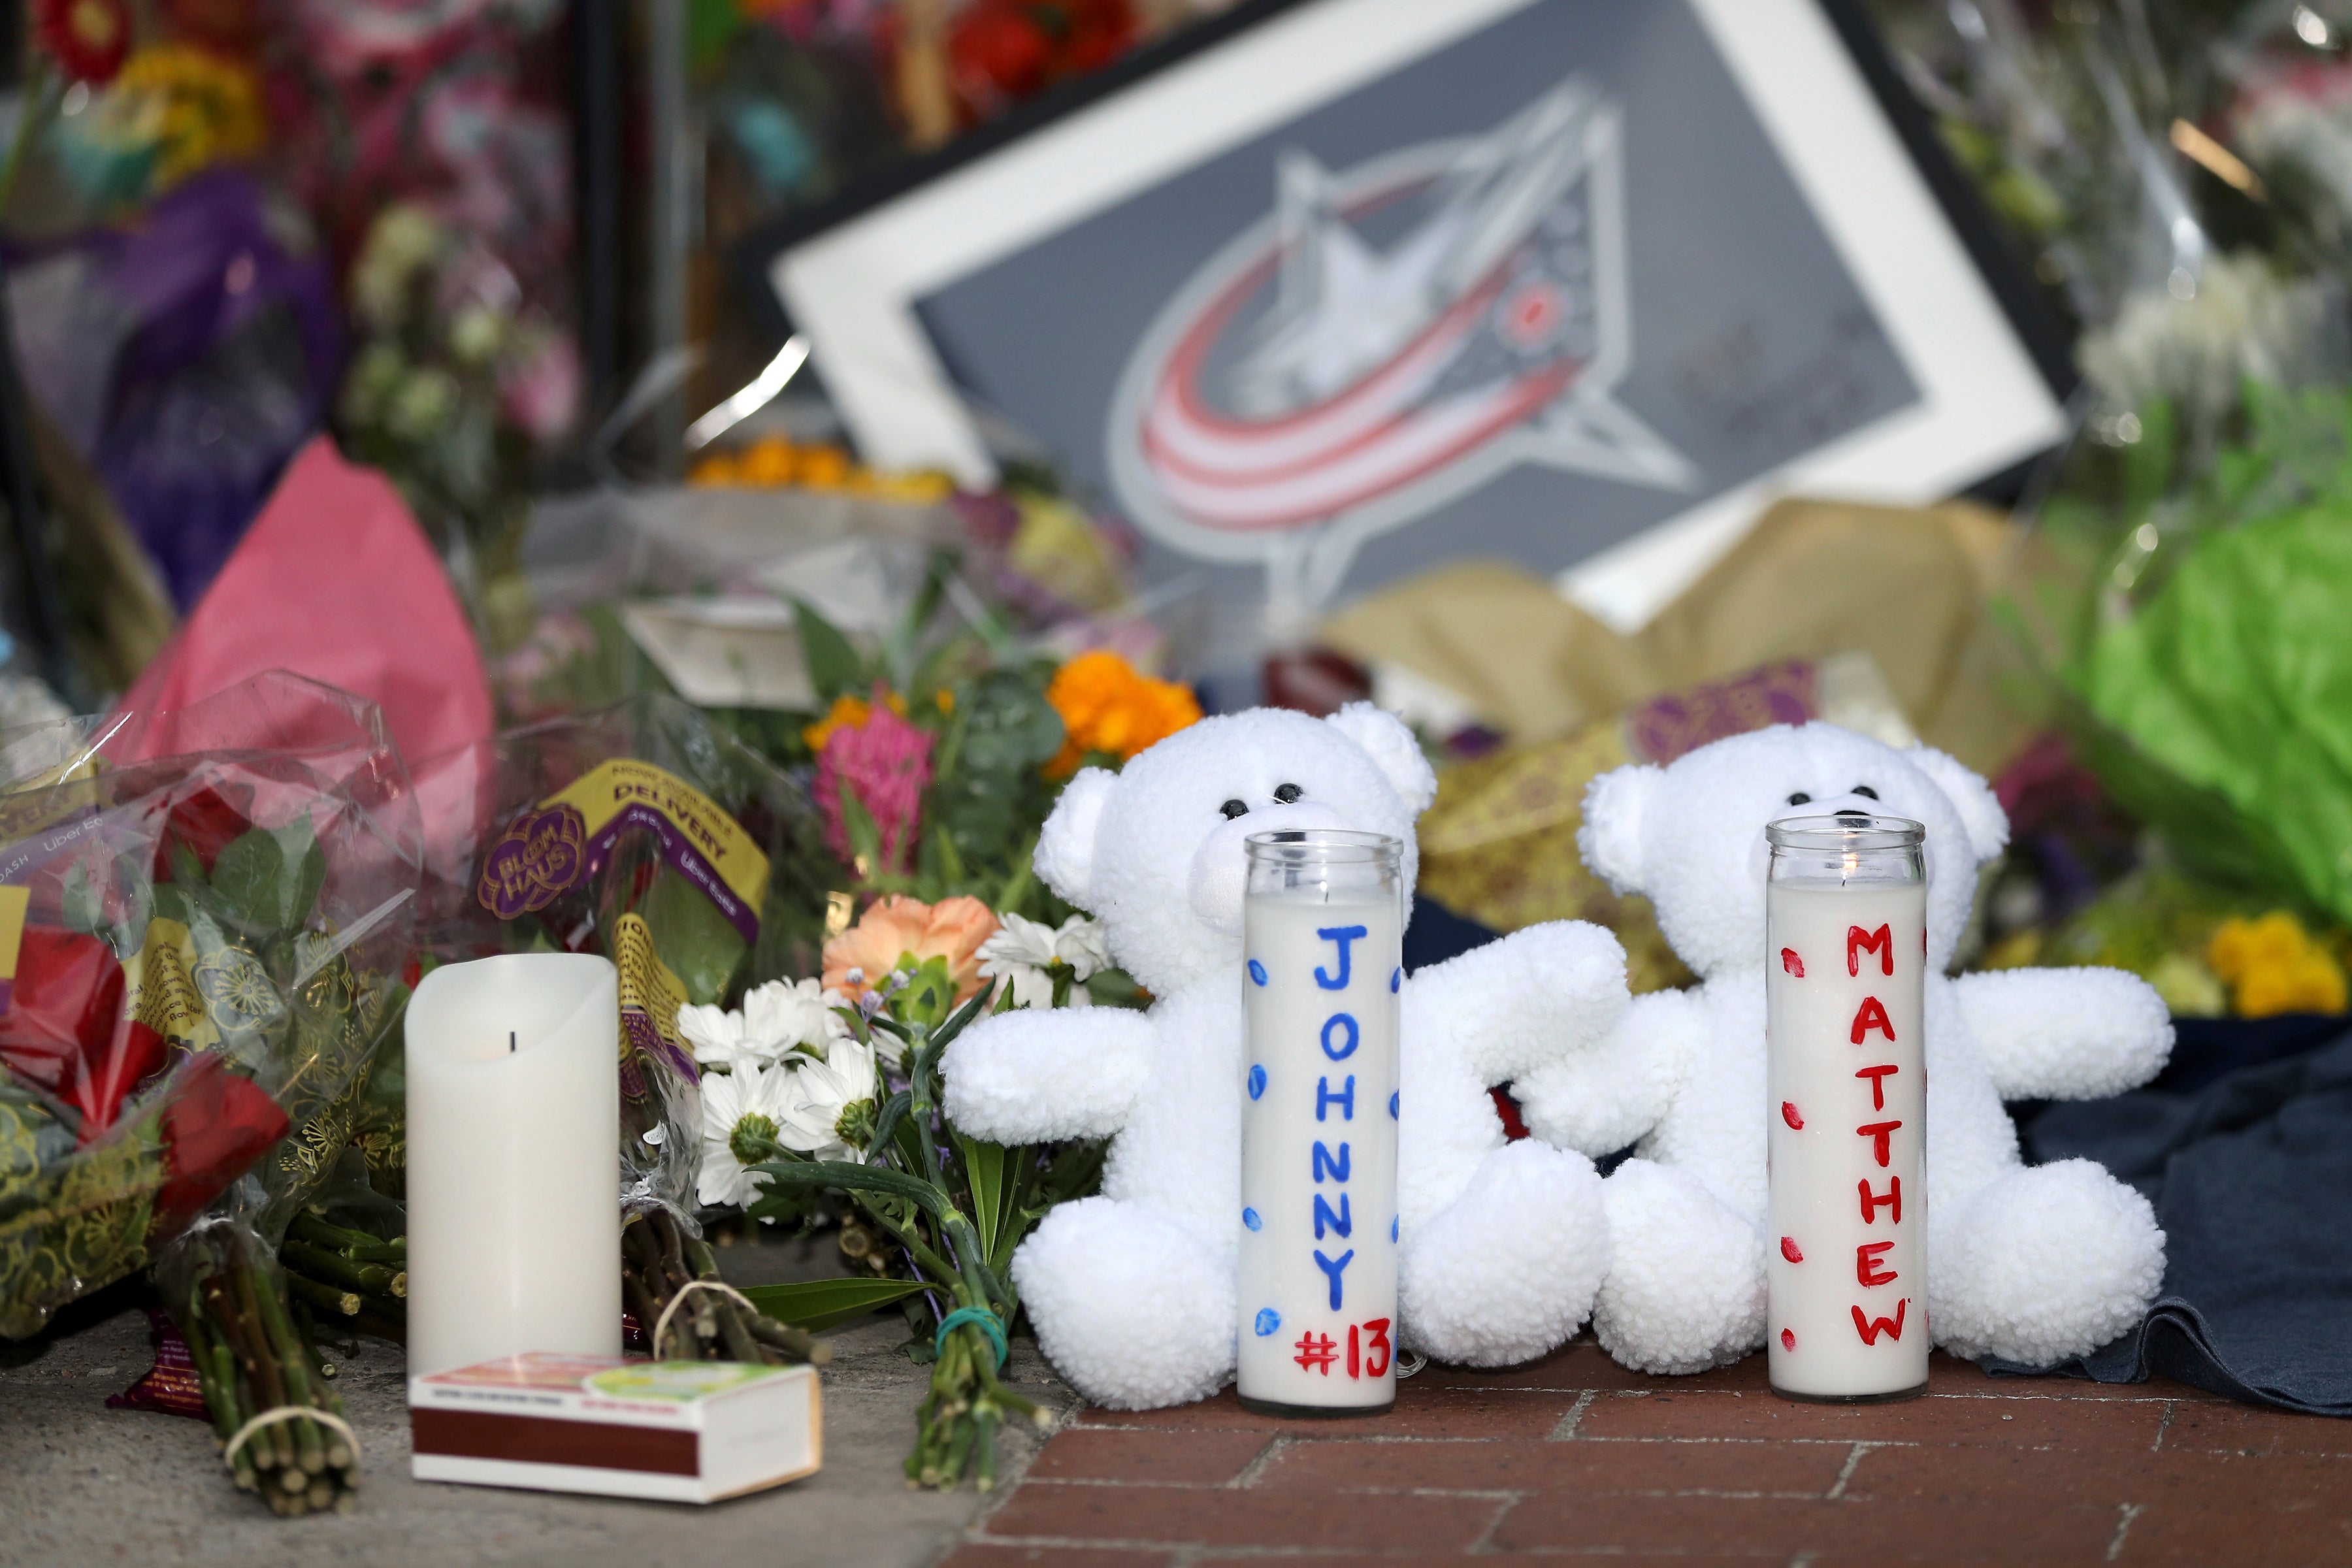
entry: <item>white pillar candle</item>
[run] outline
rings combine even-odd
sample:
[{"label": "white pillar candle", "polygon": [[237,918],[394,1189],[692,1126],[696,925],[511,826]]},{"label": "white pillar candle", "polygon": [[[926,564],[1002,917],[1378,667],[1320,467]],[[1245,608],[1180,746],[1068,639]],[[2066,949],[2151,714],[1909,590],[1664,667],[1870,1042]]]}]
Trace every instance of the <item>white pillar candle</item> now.
[{"label": "white pillar candle", "polygon": [[1926,897],[1919,825],[1897,818],[1791,818],[1771,826],[1772,865],[1767,897],[1769,1124],[1768,1349],[1770,1385],[1796,1398],[1857,1401],[1910,1396],[1925,1388],[1930,1343],[1926,1307],[1925,1074],[1923,1042]]},{"label": "white pillar candle", "polygon": [[1394,1402],[1397,1326],[1397,1152],[1402,916],[1399,842],[1378,835],[1317,830],[1252,836],[1244,923],[1245,1072],[1243,1133],[1243,1225],[1238,1257],[1238,1393],[1244,1404],[1260,1411],[1381,1409]]},{"label": "white pillar candle", "polygon": [[412,1373],[429,1373],[518,1352],[621,1354],[617,972],[610,962],[592,955],[519,954],[442,966],[421,982],[405,1013],[408,1258],[408,1356]]}]

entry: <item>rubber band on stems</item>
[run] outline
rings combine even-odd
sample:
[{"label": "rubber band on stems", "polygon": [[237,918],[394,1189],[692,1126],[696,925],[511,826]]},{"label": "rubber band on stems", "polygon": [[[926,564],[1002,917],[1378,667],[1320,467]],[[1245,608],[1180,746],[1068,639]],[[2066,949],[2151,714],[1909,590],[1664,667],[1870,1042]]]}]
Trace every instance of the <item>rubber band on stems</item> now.
[{"label": "rubber band on stems", "polygon": [[350,1445],[354,1463],[361,1458],[361,1445],[354,1431],[345,1420],[328,1410],[308,1406],[279,1405],[256,1415],[245,1423],[223,1444],[223,1463],[232,1466],[240,1448],[257,1432],[268,1426],[297,1419],[309,1418],[339,1433]]},{"label": "rubber band on stems", "polygon": [[721,1281],[698,1279],[687,1282],[671,1300],[659,1317],[649,1338],[653,1355],[659,1360],[662,1354],[662,1337],[669,1326],[672,1316],[696,1289],[715,1291],[732,1299],[755,1314],[759,1314],[760,1309],[740,1292]]},{"label": "rubber band on stems", "polygon": [[943,1352],[947,1337],[955,1327],[966,1323],[977,1324],[985,1332],[995,1352],[997,1371],[1001,1371],[1009,1358],[1009,1344],[1002,1321],[993,1310],[986,1307],[968,1306],[956,1309],[941,1320],[935,1333],[935,1354]]}]

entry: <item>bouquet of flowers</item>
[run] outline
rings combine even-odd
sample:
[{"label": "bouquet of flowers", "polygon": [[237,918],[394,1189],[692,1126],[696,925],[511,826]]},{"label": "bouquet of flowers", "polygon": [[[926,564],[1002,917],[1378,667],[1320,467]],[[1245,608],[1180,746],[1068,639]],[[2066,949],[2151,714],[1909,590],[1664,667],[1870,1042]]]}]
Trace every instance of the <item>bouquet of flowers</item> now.
[{"label": "bouquet of flowers", "polygon": [[1010,913],[1001,921],[975,899],[956,896],[933,905],[890,895],[828,945],[823,979],[772,983],[747,994],[742,1009],[685,1008],[679,1021],[704,1070],[698,1197],[766,1221],[803,1219],[817,1191],[845,1194],[843,1250],[873,1277],[757,1289],[748,1293],[767,1312],[800,1323],[822,1322],[898,1300],[913,1331],[908,1352],[933,1368],[906,1473],[913,1484],[952,1489],[970,1473],[983,1491],[994,1482],[994,1436],[1005,1420],[1044,1417],[1000,1378],[1020,1305],[1008,1271],[1013,1252],[1047,1208],[1088,1191],[1099,1172],[1100,1144],[1009,1148],[963,1136],[940,1116],[939,1065],[942,1052],[988,1006],[1086,1005],[1085,981],[1108,965],[1099,927],[1077,915],[1054,929]]},{"label": "bouquet of flowers", "polygon": [[278,672],[260,677],[191,710],[21,731],[0,753],[0,777],[15,781],[0,816],[0,1335],[33,1333],[57,1307],[145,1266],[208,1207],[274,1240],[346,1142],[372,1061],[398,1020],[417,879],[417,831],[405,776],[372,704]]}]

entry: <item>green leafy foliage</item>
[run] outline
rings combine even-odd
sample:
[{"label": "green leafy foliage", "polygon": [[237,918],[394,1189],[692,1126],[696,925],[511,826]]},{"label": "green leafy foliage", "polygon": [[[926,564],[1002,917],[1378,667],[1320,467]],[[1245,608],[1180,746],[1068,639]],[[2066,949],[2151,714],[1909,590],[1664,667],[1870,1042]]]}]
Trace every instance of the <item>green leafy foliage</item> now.
[{"label": "green leafy foliage", "polygon": [[809,677],[821,702],[827,704],[844,695],[863,695],[870,684],[865,664],[849,638],[805,601],[795,599],[793,603],[797,629]]},{"label": "green leafy foliage", "polygon": [[2352,920],[2352,392],[2336,386],[2294,390],[2251,383],[2244,390],[2240,427],[2209,454],[2185,449],[2172,409],[2161,403],[2139,411],[2140,438],[2116,455],[2105,481],[2053,500],[2043,521],[2052,549],[2073,561],[2083,583],[2071,617],[2040,605],[2006,605],[2013,624],[2058,627],[2053,671],[2071,703],[2084,755],[2120,803],[2164,833],[2179,858],[2208,875],[2265,889],[2299,905]]},{"label": "green leafy foliage", "polygon": [[926,1289],[924,1280],[898,1279],[835,1279],[797,1283],[744,1288],[743,1293],[765,1314],[805,1331],[817,1331],[846,1323]]}]

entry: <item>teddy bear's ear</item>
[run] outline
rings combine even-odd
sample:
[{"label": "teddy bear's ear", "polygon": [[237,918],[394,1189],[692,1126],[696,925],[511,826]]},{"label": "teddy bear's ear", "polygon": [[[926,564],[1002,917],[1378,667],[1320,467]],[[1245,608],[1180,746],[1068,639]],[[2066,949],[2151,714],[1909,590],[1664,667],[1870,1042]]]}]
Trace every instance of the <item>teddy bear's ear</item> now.
[{"label": "teddy bear's ear", "polygon": [[1644,891],[1643,844],[1649,804],[1664,779],[1664,770],[1655,765],[1637,764],[1618,767],[1595,778],[1587,788],[1577,841],[1586,865],[1622,895]]},{"label": "teddy bear's ear", "polygon": [[1346,704],[1326,721],[1369,753],[1416,817],[1434,800],[1437,786],[1434,773],[1411,729],[1396,716],[1367,700]]},{"label": "teddy bear's ear", "polygon": [[1080,909],[1092,912],[1091,889],[1098,830],[1116,776],[1106,769],[1088,767],[1080,769],[1069,781],[1043,826],[1032,863],[1040,879],[1061,899]]},{"label": "teddy bear's ear", "polygon": [[1908,762],[1927,775],[1954,805],[1969,837],[1972,860],[1980,865],[1997,857],[2008,844],[2009,824],[2006,814],[1985,779],[1948,754],[1920,744],[1903,753]]}]

